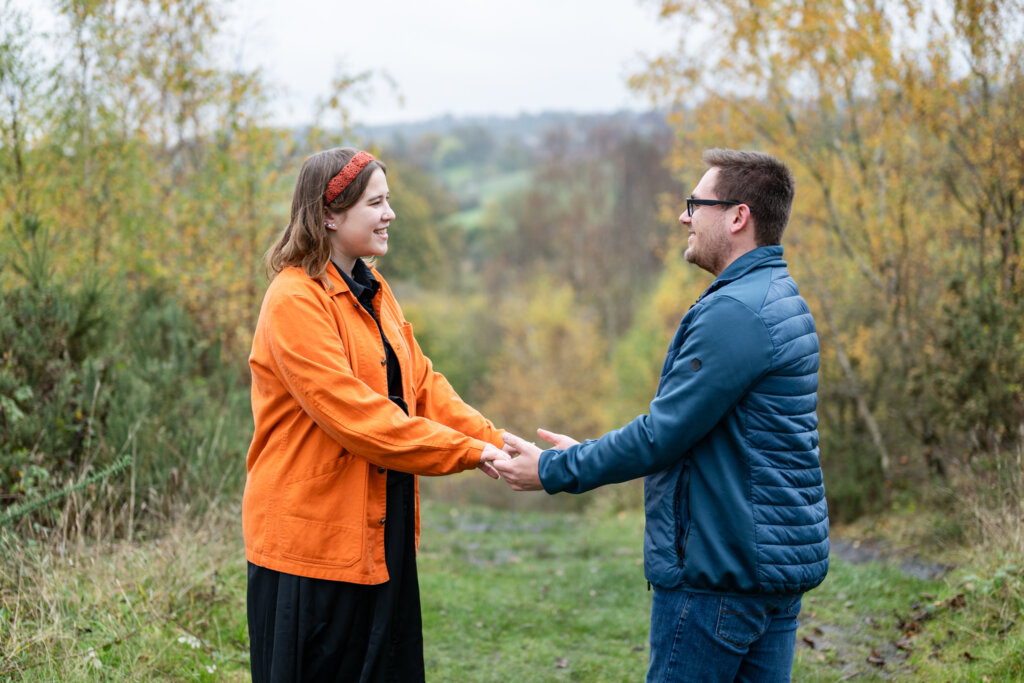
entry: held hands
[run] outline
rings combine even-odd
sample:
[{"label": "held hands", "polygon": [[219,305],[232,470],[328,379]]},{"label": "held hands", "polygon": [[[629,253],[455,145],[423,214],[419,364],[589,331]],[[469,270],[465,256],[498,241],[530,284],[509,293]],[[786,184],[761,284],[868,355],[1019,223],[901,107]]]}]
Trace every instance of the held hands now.
[{"label": "held hands", "polygon": [[[539,475],[539,459],[542,449],[534,444],[514,435],[507,433],[503,436],[505,443],[504,452],[515,456],[514,458],[494,461],[493,467],[506,481],[513,490],[524,491],[541,490],[542,486]],[[538,435],[561,450],[579,442],[570,437],[538,428]]]},{"label": "held hands", "polygon": [[499,474],[494,468],[491,463],[500,460],[506,460],[510,459],[510,455],[503,450],[500,450],[491,444],[487,443],[483,450],[477,467],[484,473],[495,479],[499,479]]}]

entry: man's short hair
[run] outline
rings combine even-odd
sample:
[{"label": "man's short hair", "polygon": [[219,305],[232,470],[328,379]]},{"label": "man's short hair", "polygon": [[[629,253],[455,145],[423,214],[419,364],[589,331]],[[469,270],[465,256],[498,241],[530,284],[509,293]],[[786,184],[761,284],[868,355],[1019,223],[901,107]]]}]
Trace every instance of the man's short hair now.
[{"label": "man's short hair", "polygon": [[707,150],[702,155],[703,163],[718,170],[715,192],[717,199],[736,201],[749,205],[755,223],[755,239],[758,246],[775,245],[780,243],[788,221],[794,195],[795,183],[793,175],[787,166],[777,158],[766,153],[715,148]]}]

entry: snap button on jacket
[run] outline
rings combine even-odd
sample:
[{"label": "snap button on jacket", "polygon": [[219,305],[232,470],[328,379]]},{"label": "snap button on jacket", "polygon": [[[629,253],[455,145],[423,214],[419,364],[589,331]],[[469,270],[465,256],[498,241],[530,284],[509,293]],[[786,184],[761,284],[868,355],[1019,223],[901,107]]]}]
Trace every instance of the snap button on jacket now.
[{"label": "snap button on jacket", "polygon": [[[502,447],[501,431],[460,399],[443,376],[433,370],[430,360],[423,354],[387,283],[373,270],[381,286],[373,302],[384,333],[398,357],[409,416],[388,398],[386,368],[380,364],[385,351],[375,321],[357,302],[333,267],[327,268],[333,292],[295,266],[277,273],[264,296],[249,360],[252,378],[252,407],[256,430],[248,454],[242,518],[247,559],[256,565],[295,575],[364,584],[378,584],[388,580],[384,557],[386,479],[372,470],[382,468],[422,475],[444,475],[477,467],[485,441]],[[419,538],[418,484],[415,538]]]}]

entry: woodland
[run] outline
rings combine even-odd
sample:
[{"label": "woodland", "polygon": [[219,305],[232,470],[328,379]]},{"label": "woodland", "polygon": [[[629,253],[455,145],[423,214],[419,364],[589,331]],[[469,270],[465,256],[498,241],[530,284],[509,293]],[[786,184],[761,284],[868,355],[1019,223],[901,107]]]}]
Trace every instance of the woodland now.
[{"label": "woodland", "polygon": [[[44,51],[28,17],[0,0],[0,528],[6,543],[63,552],[82,543],[156,540],[175,521],[238,505],[250,432],[247,355],[267,276],[261,257],[287,223],[292,182],[305,155],[328,146],[367,147],[386,162],[397,220],[379,269],[394,287],[424,349],[463,397],[500,425],[529,436],[539,425],[580,438],[596,437],[647,410],[674,327],[712,279],[683,261],[686,236],[676,220],[702,171],[700,153],[710,147],[761,149],[788,161],[797,177],[797,196],[784,242],[786,259],[817,320],[821,349],[819,409],[822,460],[831,517],[836,526],[907,511],[934,514],[929,543],[986,543],[1011,556],[1024,552],[1020,495],[1024,479],[1024,1],[978,0],[645,2],[680,39],[677,51],[651,57],[630,83],[651,102],[649,113],[557,113],[429,122],[404,128],[351,120],[351,102],[388,95],[386,74],[338,72],[311,125],[286,129],[269,122],[271,89],[260,74],[225,69],[218,57],[224,8],[217,0],[61,0],[53,4],[58,21]],[[641,489],[626,483],[593,495],[539,503],[560,510],[637,508]],[[501,508],[527,504],[476,482],[443,494]]]}]

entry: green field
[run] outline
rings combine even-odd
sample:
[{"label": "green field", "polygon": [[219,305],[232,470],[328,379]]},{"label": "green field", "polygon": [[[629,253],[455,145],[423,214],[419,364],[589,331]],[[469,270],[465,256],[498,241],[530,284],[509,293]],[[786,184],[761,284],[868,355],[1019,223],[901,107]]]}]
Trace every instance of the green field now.
[{"label": "green field", "polygon": [[446,187],[460,200],[474,198],[473,204],[450,215],[447,219],[448,223],[470,232],[477,230],[483,225],[489,205],[528,187],[532,176],[532,171],[524,170],[510,172],[486,171],[481,174],[481,169],[470,164],[466,164],[445,171],[441,176]]},{"label": "green field", "polygon": [[[646,672],[649,595],[642,571],[642,512],[523,512],[434,501],[425,501],[419,563],[429,681],[640,681]],[[184,521],[170,525],[159,539],[127,544],[73,547],[45,553],[32,543],[4,538],[0,626],[0,680],[39,681],[248,680],[244,562],[236,510],[223,510],[200,524]],[[940,578],[919,578],[901,568],[907,562],[882,554],[868,561],[835,559],[827,581],[805,597],[794,672],[796,681],[879,680],[1022,681],[1024,577],[1019,566],[952,568]]]}]

